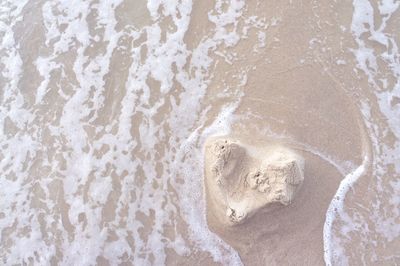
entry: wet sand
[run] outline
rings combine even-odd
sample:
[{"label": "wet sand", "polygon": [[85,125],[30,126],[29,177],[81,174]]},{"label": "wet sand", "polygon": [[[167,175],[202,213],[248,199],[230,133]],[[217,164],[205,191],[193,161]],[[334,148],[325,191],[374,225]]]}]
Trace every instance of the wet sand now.
[{"label": "wet sand", "polygon": [[[399,263],[400,216],[398,212],[398,153],[400,130],[396,125],[400,95],[396,86],[400,72],[396,72],[398,34],[396,30],[400,27],[399,9],[371,3],[374,25],[360,29],[369,13],[361,1],[335,3],[331,1],[201,1],[158,4],[144,1],[114,1],[68,3],[21,1],[20,8],[8,2],[1,14],[1,36],[5,36],[0,51],[2,72],[0,78],[1,92],[0,179],[2,203],[0,213],[1,263],[131,265],[145,264],[168,265],[319,265],[394,264]],[[305,159],[304,181],[292,203],[269,212],[259,212],[240,225],[226,226],[215,217],[205,183],[205,144],[208,137],[228,135],[254,146],[278,144],[293,150]]]}]

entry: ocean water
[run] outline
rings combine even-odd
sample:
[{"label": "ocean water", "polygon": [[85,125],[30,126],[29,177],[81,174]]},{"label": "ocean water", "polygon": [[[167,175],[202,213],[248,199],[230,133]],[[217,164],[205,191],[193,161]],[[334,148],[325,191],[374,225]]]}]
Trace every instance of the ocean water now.
[{"label": "ocean water", "polygon": [[[400,231],[400,135],[400,107],[399,103],[400,83],[400,55],[398,46],[399,36],[397,29],[399,25],[399,11],[400,1],[380,1],[354,0],[350,30],[356,44],[354,48],[349,49],[356,59],[355,73],[368,79],[368,91],[359,96],[357,102],[367,131],[370,148],[365,154],[364,162],[354,171],[350,173],[344,178],[328,211],[324,231],[325,261],[334,264],[347,264],[357,261],[363,264],[384,264],[397,265],[400,261],[399,243]],[[354,198],[359,198],[352,204],[344,204],[346,196],[351,190]],[[370,182],[363,188],[358,190],[355,186],[359,182]],[[332,220],[336,222],[336,226],[332,226]],[[346,249],[351,246],[358,248]]]},{"label": "ocean water", "polygon": [[[208,229],[205,216],[205,202],[203,194],[203,143],[208,136],[215,134],[228,134],[232,126],[240,117],[252,115],[252,109],[238,115],[239,104],[249,95],[250,80],[258,62],[272,62],[273,58],[267,53],[279,46],[289,46],[288,50],[296,50],[296,43],[282,44],[279,33],[292,17],[283,15],[286,9],[302,8],[292,1],[271,3],[271,16],[263,15],[263,2],[234,0],[229,1],[151,0],[4,1],[0,6],[0,262],[5,265],[81,265],[110,264],[161,265],[171,263],[179,256],[228,265],[242,265],[238,253]],[[307,56],[279,55],[285,73],[286,56],[300,64],[320,64],[329,77],[340,79],[335,69],[350,68],[351,82],[338,80],[358,110],[353,115],[360,118],[360,137],[362,141],[361,162],[332,155],[328,150],[300,140],[302,145],[336,166],[343,179],[327,211],[323,234],[325,263],[329,265],[400,263],[400,73],[400,54],[398,49],[400,20],[400,1],[390,0],[379,1],[355,0],[351,3],[318,2],[309,7],[315,16],[309,19],[302,42],[307,43]],[[330,57],[330,31],[340,42],[340,53]],[[285,136],[285,131],[276,132],[270,128],[262,129],[272,136]],[[221,80],[222,73],[229,73],[229,80]],[[244,48],[240,44],[251,43]]]}]

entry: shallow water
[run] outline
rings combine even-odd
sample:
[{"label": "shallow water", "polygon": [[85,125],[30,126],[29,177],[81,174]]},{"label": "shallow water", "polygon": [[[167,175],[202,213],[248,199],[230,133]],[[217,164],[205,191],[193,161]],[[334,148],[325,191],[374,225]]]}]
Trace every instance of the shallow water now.
[{"label": "shallow water", "polygon": [[195,262],[201,264],[213,262],[232,265],[241,263],[238,253],[207,228],[203,190],[203,144],[207,136],[232,133],[253,138],[271,138],[291,144],[315,155],[336,168],[344,178],[326,214],[323,238],[326,263],[336,265],[351,264],[400,263],[400,162],[400,54],[398,49],[400,20],[399,2],[388,0],[376,4],[365,0],[354,0],[352,4],[323,1],[308,3],[249,1],[131,1],[116,0],[112,1],[3,1],[0,8],[1,61],[0,128],[0,257],[3,264],[25,263],[35,265],[60,264],[119,264],[154,265]]}]

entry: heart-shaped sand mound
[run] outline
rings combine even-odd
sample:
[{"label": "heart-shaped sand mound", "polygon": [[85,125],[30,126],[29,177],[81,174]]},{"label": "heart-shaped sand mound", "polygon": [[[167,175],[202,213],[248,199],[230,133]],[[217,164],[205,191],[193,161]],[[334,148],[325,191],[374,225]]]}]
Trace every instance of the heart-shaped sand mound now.
[{"label": "heart-shaped sand mound", "polygon": [[207,208],[211,207],[216,217],[224,224],[228,224],[233,225],[242,223],[261,209],[268,208],[272,203],[277,203],[283,206],[289,205],[293,200],[304,179],[304,159],[287,148],[279,147],[251,147],[241,143],[237,140],[225,138],[212,138],[206,142],[205,175],[205,180],[207,195]]}]

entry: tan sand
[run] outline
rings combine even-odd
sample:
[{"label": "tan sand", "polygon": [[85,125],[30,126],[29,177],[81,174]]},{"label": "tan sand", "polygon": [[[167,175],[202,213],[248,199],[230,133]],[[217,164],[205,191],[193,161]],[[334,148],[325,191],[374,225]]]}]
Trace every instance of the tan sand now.
[{"label": "tan sand", "polygon": [[[256,203],[250,206],[251,214],[239,222],[230,220],[227,213],[223,211],[226,207],[220,197],[215,196],[218,191],[217,186],[210,184],[214,176],[211,172],[210,164],[213,165],[213,156],[207,152],[206,166],[207,218],[210,228],[238,251],[245,265],[280,265],[284,264],[297,265],[323,265],[322,234],[322,229],[325,218],[325,213],[338,184],[341,178],[340,174],[332,167],[328,165],[318,157],[306,152],[300,152],[305,159],[304,181],[295,198],[291,199],[291,204],[287,201],[273,200],[267,196],[263,201],[259,199],[254,199]],[[231,156],[228,160],[231,164],[233,162],[246,167],[253,164],[247,162],[243,152],[238,151],[236,156]],[[238,173],[227,164],[228,174]],[[261,142],[258,146],[267,144]],[[247,200],[242,198],[241,203]]]},{"label": "tan sand", "polygon": [[[352,101],[350,89],[357,81],[347,74],[351,72],[352,57],[341,48],[344,42],[351,42],[345,38],[339,27],[331,27],[338,19],[344,24],[350,23],[351,10],[339,4],[332,8],[341,14],[340,19],[323,7],[332,4],[327,2],[321,3],[315,14],[311,3],[296,3],[256,1],[249,1],[246,15],[254,14],[266,18],[268,23],[266,47],[257,47],[258,53],[251,52],[257,42],[257,31],[251,31],[248,38],[240,41],[234,48],[221,47],[220,50],[238,55],[232,65],[219,58],[205,104],[213,106],[210,113],[217,113],[219,108],[226,102],[239,97],[233,91],[237,87],[244,91],[244,95],[236,112],[230,139],[240,140],[253,147],[284,146],[304,158],[304,180],[292,203],[286,206],[276,202],[233,227],[226,218],[226,212],[210,196],[208,181],[210,163],[206,151],[205,180],[207,199],[207,221],[210,229],[238,251],[242,260],[245,265],[324,265],[323,228],[328,207],[344,175],[339,171],[334,163],[346,161],[357,166],[362,160],[362,132],[360,128],[359,114]],[[208,26],[202,21],[200,11],[193,14],[193,23],[197,32],[202,32]],[[238,78],[244,70],[247,74],[247,80],[244,85],[239,86]],[[208,1],[194,4],[194,10],[202,10]],[[232,93],[218,97],[222,89],[228,87]],[[337,65],[335,59],[344,59],[350,65]],[[189,32],[188,39],[196,40],[195,34]],[[277,25],[272,25],[273,18],[279,18]],[[318,22],[322,16],[326,24]],[[329,47],[327,52],[322,46]],[[340,81],[333,77],[340,77]]]},{"label": "tan sand", "polygon": [[[351,2],[315,1],[255,1],[246,1],[243,15],[234,23],[225,26],[226,32],[235,31],[242,39],[233,47],[221,44],[209,53],[213,59],[205,97],[201,101],[201,110],[207,110],[193,128],[188,129],[188,135],[199,126],[199,133],[213,122],[225,103],[240,102],[234,113],[235,118],[229,137],[212,138],[205,145],[205,188],[207,195],[207,221],[209,228],[237,251],[245,265],[323,265],[323,227],[328,207],[344,175],[362,162],[364,135],[360,127],[358,101],[367,99],[373,107],[372,114],[381,128],[385,128],[385,118],[379,115],[376,97],[372,94],[366,78],[356,74],[356,62],[349,48],[354,48],[355,44],[349,29],[353,10]],[[62,70],[55,69],[49,82],[46,101],[32,110],[44,119],[38,119],[38,126],[43,128],[43,143],[50,147],[36,156],[27,176],[51,176],[48,199],[54,199],[54,207],[44,207],[40,185],[33,193],[34,213],[40,213],[40,219],[59,222],[42,228],[44,241],[56,246],[52,263],[57,264],[67,257],[63,245],[73,239],[78,243],[82,242],[91,248],[96,241],[87,238],[88,234],[97,238],[102,231],[109,236],[99,243],[108,248],[119,239],[128,253],[121,255],[127,265],[141,264],[125,254],[135,253],[152,265],[159,250],[153,250],[146,245],[155,239],[170,244],[181,237],[190,252],[181,254],[165,243],[165,265],[216,265],[209,251],[191,242],[190,228],[180,208],[179,187],[173,185],[186,182],[184,169],[176,170],[176,147],[182,147],[185,141],[176,137],[173,130],[175,123],[168,124],[172,109],[190,95],[174,77],[169,95],[161,95],[160,83],[148,75],[146,83],[151,91],[148,105],[142,105],[142,109],[149,110],[158,103],[160,108],[149,117],[138,111],[119,118],[123,106],[137,105],[139,100],[127,93],[128,77],[133,76],[129,69],[133,59],[144,62],[151,48],[145,45],[147,35],[143,34],[137,39],[127,35],[119,40],[119,46],[127,49],[115,49],[110,60],[110,70],[104,77],[104,105],[96,109],[97,118],[92,122],[93,114],[82,120],[86,123],[80,133],[91,141],[77,153],[88,150],[97,157],[109,156],[105,170],[96,176],[91,172],[77,181],[79,190],[73,194],[65,190],[59,173],[39,161],[54,161],[62,171],[74,169],[63,157],[66,149],[64,136],[52,136],[49,125],[57,126],[67,98],[75,95],[76,78],[73,67],[76,57],[74,48],[53,60],[63,62]],[[41,4],[31,2],[26,9],[25,22],[15,25],[16,38],[23,39],[19,42],[24,71],[19,87],[28,105],[34,103],[36,90],[44,79],[34,67],[38,56],[49,57],[45,41]],[[209,19],[209,13],[216,14],[214,0],[202,0],[193,2],[190,24],[184,42],[190,52],[204,40],[214,34],[215,26]],[[133,2],[124,1],[115,11],[118,17],[117,30],[129,30],[129,25],[140,28],[151,24],[145,1]],[[106,134],[115,135],[119,126],[131,123],[128,130],[133,138],[157,136],[156,146],[138,142],[125,154],[125,138],[116,138],[117,145],[97,142]],[[349,208],[364,208],[369,216],[368,205],[363,205],[366,197],[372,197],[376,190],[368,188],[369,178],[358,184],[345,204]],[[211,153],[214,142],[225,138],[234,152],[217,162],[218,153]],[[104,54],[108,40],[85,47],[85,54],[92,58]],[[117,256],[101,247],[97,261],[99,265],[112,265]],[[111,180],[104,186],[113,188],[105,202],[100,204],[97,200],[105,193],[95,190],[97,182]],[[398,239],[383,247],[371,247],[379,254],[395,254],[399,245]],[[161,25],[161,43],[175,26],[169,17]],[[271,181],[271,165],[278,169],[294,170]],[[150,174],[140,164],[137,171],[132,174],[133,161],[140,161],[155,172]],[[147,213],[141,212],[140,202],[154,203],[153,209]],[[98,18],[94,11],[85,19],[93,29]],[[157,192],[168,192],[166,197],[142,193],[151,187]],[[361,264],[360,255],[355,250],[349,260],[355,265]],[[164,205],[161,200],[170,202],[166,215],[155,215]],[[13,225],[2,232],[5,240],[10,233],[20,234]],[[6,131],[11,137],[18,131],[6,120]],[[85,207],[78,211],[71,201],[76,196],[83,197],[78,205]],[[359,248],[354,245],[361,236],[352,234],[354,241],[345,247],[350,250]],[[190,55],[186,64],[188,76],[203,69],[190,69]],[[160,226],[153,226],[161,216],[168,222]],[[4,241],[7,250],[13,245],[13,241]],[[118,170],[118,166],[127,164],[127,171]],[[37,127],[34,123],[27,135],[31,135]],[[154,119],[156,129],[147,131]],[[17,227],[25,234],[30,234],[25,227]],[[127,54],[134,47],[141,52]],[[390,144],[392,136],[387,135],[384,140]],[[199,154],[204,142],[197,142]],[[345,171],[339,173],[337,162]],[[284,160],[278,160],[277,154],[283,155]],[[61,23],[60,32],[66,30]],[[251,22],[255,15],[258,20]]]},{"label": "tan sand", "polygon": [[220,223],[228,226],[241,224],[251,218],[254,214],[267,209],[271,210],[274,205],[287,206],[293,202],[296,193],[304,179],[303,173],[304,167],[304,162],[302,158],[289,150],[282,147],[248,147],[237,140],[232,140],[228,138],[218,138],[209,140],[206,147],[205,172],[205,180],[207,195],[207,208],[215,211],[214,215],[218,218]]}]

